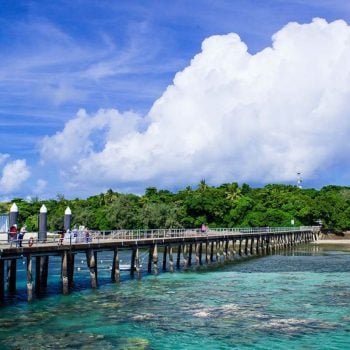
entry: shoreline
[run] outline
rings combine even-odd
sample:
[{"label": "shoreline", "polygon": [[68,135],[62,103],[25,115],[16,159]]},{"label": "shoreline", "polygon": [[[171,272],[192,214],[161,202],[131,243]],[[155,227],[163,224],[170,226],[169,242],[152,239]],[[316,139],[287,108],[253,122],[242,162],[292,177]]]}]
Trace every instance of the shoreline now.
[{"label": "shoreline", "polygon": [[320,245],[327,244],[344,245],[350,245],[350,239],[321,239],[311,243],[313,244]]}]

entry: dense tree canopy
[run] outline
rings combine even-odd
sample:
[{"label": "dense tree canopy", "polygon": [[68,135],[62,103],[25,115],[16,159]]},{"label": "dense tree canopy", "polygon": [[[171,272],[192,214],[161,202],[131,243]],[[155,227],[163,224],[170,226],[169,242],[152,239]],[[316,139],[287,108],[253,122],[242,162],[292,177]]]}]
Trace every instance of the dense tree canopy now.
[{"label": "dense tree canopy", "polygon": [[350,228],[350,187],[330,186],[325,187],[320,190],[310,189],[302,189],[289,185],[268,185],[262,188],[252,188],[246,184],[240,186],[236,183],[227,183],[217,187],[209,186],[203,179],[195,189],[188,187],[173,193],[167,190],[159,190],[154,187],[147,188],[144,195],[124,194],[111,191],[84,199],[66,200],[63,195],[58,195],[56,199],[46,200],[33,199],[29,202],[19,198],[13,199],[11,203],[2,203],[0,208],[2,212],[7,212],[14,201],[19,209],[19,224],[27,226],[28,230],[38,230],[38,215],[41,205],[45,204],[48,210],[48,223],[50,231],[62,229],[64,212],[67,206],[71,208],[73,215],[73,224],[84,225],[92,229],[170,228],[199,227],[203,222],[212,227],[238,227],[291,226],[293,221],[295,226],[304,225],[313,225],[321,220],[324,228],[342,231]]}]

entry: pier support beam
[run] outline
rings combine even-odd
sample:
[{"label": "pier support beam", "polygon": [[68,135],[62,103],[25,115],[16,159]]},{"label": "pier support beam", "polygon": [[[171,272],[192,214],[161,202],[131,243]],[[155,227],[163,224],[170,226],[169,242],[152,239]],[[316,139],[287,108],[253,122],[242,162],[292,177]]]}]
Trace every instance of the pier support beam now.
[{"label": "pier support beam", "polygon": [[47,286],[48,276],[48,272],[49,256],[45,256],[41,257],[40,265],[41,281],[41,287],[45,289]]},{"label": "pier support beam", "polygon": [[169,247],[165,246],[163,248],[163,257],[162,270],[165,271],[166,271],[167,267],[167,256],[168,248]]},{"label": "pier support beam", "polygon": [[132,250],[130,264],[130,276],[133,277],[134,277],[135,268],[136,262],[136,258],[137,248],[133,248]]},{"label": "pier support beam", "polygon": [[224,242],[224,252],[225,260],[230,260],[229,244],[229,240],[227,237]]},{"label": "pier support beam", "polygon": [[201,243],[199,243],[199,252],[198,250],[199,258],[199,265],[202,265],[203,264],[202,260],[203,244]]},{"label": "pier support beam", "polygon": [[271,253],[270,239],[270,235],[267,235],[266,238],[266,253],[269,254]]},{"label": "pier support beam", "polygon": [[239,256],[242,256],[243,255],[242,252],[243,254],[242,249],[242,238],[240,238],[239,241]]},{"label": "pier support beam", "polygon": [[168,247],[169,261],[169,270],[170,272],[174,272],[174,268],[173,255],[173,250],[172,246],[170,246]]},{"label": "pier support beam", "polygon": [[220,251],[220,241],[217,241],[216,244],[216,261],[219,262],[220,262],[221,258]]},{"label": "pier support beam", "polygon": [[195,255],[196,267],[199,267],[200,265],[200,260],[199,249],[200,243],[196,243],[198,244],[195,244]]},{"label": "pier support beam", "polygon": [[111,276],[111,280],[114,282],[119,283],[120,281],[120,274],[119,259],[118,250],[116,247],[113,252],[113,258]]},{"label": "pier support beam", "polygon": [[91,285],[92,288],[97,288],[97,253],[91,249],[90,249],[86,252],[87,264],[90,271]]},{"label": "pier support beam", "polygon": [[176,268],[179,269],[180,269],[181,252],[181,247],[182,249],[181,245],[178,245],[177,254]]},{"label": "pier support beam", "polygon": [[189,245],[188,260],[188,266],[191,266],[192,264],[192,252],[193,248],[191,242]]},{"label": "pier support beam", "polygon": [[245,246],[244,251],[246,256],[248,256],[248,239],[249,241],[248,237],[246,237],[245,242]]},{"label": "pier support beam", "polygon": [[141,272],[140,263],[139,250],[137,247],[135,254],[135,264],[134,266],[137,278],[140,279],[141,279]]},{"label": "pier support beam", "polygon": [[210,263],[210,243],[207,241],[205,244],[205,261],[208,266]]},{"label": "pier support beam", "polygon": [[148,255],[148,266],[147,270],[149,274],[150,273],[152,272],[152,263],[153,253],[154,247],[153,245],[149,248]]},{"label": "pier support beam", "polygon": [[185,243],[183,246],[183,266],[184,270],[187,270],[188,266],[188,261],[187,246]]},{"label": "pier support beam", "polygon": [[69,292],[68,273],[68,255],[67,251],[64,251],[62,256],[61,271],[62,289],[64,295],[68,294]]},{"label": "pier support beam", "polygon": [[37,256],[36,259],[35,280],[35,290],[37,294],[40,294],[42,290],[46,288],[47,287],[48,271],[48,267],[49,257],[47,256]]},{"label": "pier support beam", "polygon": [[27,299],[29,302],[32,301],[33,297],[33,292],[32,273],[32,258],[30,254],[27,257],[27,278]]},{"label": "pier support beam", "polygon": [[159,274],[158,273],[158,253],[157,244],[154,245],[152,260],[153,264],[153,270],[155,275]]},{"label": "pier support beam", "polygon": [[210,263],[213,263],[214,261],[214,242],[211,242],[210,245]]},{"label": "pier support beam", "polygon": [[250,240],[250,255],[254,255],[254,237],[252,236]]},{"label": "pier support beam", "polygon": [[234,238],[232,241],[232,249],[233,259],[234,259],[236,255],[236,251],[235,244],[236,246],[236,241]]},{"label": "pier support beam", "polygon": [[9,293],[14,294],[15,294],[16,290],[16,277],[17,263],[16,259],[11,259],[7,261],[7,277],[8,287]]}]

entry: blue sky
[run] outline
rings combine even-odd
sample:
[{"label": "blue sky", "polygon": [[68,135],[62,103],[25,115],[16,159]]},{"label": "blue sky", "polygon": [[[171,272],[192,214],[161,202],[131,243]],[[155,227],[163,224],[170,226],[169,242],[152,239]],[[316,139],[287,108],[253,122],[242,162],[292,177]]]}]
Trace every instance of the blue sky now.
[{"label": "blue sky", "polygon": [[[170,167],[161,152],[151,159],[129,162],[130,158],[143,152],[153,152],[151,148],[141,147],[136,139],[158,121],[163,128],[171,127],[177,116],[167,119],[173,110],[158,107],[169,103],[171,93],[164,95],[177,73],[192,67],[191,60],[200,53],[203,40],[212,36],[224,36],[229,33],[236,33],[247,46],[249,55],[254,55],[273,44],[271,37],[290,22],[309,25],[314,17],[324,18],[328,24],[340,18],[350,24],[350,4],[344,1],[318,0],[304,0],[158,1],[10,1],[0,0],[0,135],[1,139],[0,158],[0,197],[5,200],[18,196],[54,197],[59,193],[69,197],[84,197],[109,189],[142,193],[144,188],[151,185],[176,189],[186,184],[195,184],[203,177],[213,184],[223,181],[235,181],[262,184],[271,181],[293,184],[296,170],[304,173],[304,183],[309,187],[317,187],[331,183],[349,184],[349,168],[341,166],[347,155],[338,153],[338,148],[329,154],[320,156],[320,161],[311,168],[291,169],[289,175],[280,175],[287,169],[280,169],[272,160],[261,165],[276,169],[273,177],[266,172],[254,177],[250,168],[240,172],[227,172],[221,162],[240,162],[234,157],[216,155],[206,158],[204,151],[191,143],[191,151],[184,148],[182,154],[174,152]],[[210,135],[210,119],[203,118],[195,111],[186,118],[195,124],[197,116]],[[78,131],[83,129],[78,125],[90,125],[83,135],[68,130],[75,119]],[[111,164],[106,156],[98,157],[107,147],[109,158],[116,152],[121,160]],[[255,143],[254,135],[231,147],[245,147]],[[68,144],[73,153],[62,157],[64,149],[60,142]],[[179,161],[178,174],[173,168],[173,163],[185,157],[187,162]],[[77,121],[77,112],[83,108],[87,115]],[[105,170],[93,176],[95,166]],[[181,84],[184,92],[193,82]],[[174,105],[184,100],[178,93]],[[83,141],[77,145],[71,140],[76,137]],[[163,144],[160,138],[154,146],[158,149]],[[135,149],[135,154],[117,150]],[[134,138],[130,144],[126,144],[125,137]],[[157,163],[153,172],[146,169]],[[194,172],[191,165],[204,171]],[[211,177],[216,168],[220,174]],[[316,145],[312,150],[318,152],[320,148]],[[311,140],[305,147],[314,146]],[[130,176],[136,172],[144,176]],[[333,163],[334,154],[340,155]],[[10,172],[14,176],[14,180],[9,179]],[[101,117],[101,109],[107,112]],[[113,153],[107,146],[112,144]],[[291,154],[291,163],[296,158]],[[159,98],[160,104],[153,105]],[[344,113],[350,109],[346,105]],[[132,132],[138,135],[128,136]]]}]

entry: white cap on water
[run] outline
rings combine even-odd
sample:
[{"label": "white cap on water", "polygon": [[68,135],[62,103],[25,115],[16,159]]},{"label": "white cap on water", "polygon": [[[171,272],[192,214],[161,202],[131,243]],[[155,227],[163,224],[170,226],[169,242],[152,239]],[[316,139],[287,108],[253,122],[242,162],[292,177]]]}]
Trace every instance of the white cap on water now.
[{"label": "white cap on water", "polygon": [[47,209],[45,205],[43,204],[40,209],[40,213],[47,213]]},{"label": "white cap on water", "polygon": [[68,206],[65,211],[65,215],[71,215],[72,213],[70,208]]},{"label": "white cap on water", "polygon": [[10,209],[10,212],[18,212],[18,208],[16,204],[14,203],[13,203]]}]

